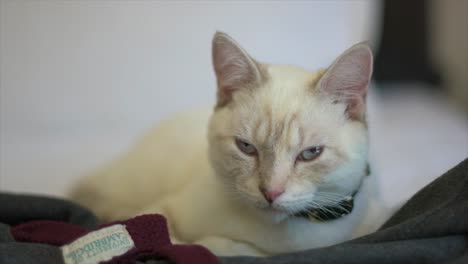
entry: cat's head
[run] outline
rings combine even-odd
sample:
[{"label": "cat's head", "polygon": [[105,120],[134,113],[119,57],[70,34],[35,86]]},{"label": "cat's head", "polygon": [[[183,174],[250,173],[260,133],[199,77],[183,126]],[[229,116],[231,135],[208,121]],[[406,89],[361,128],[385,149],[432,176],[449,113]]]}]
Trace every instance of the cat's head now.
[{"label": "cat's head", "polygon": [[213,168],[225,184],[228,192],[233,194],[260,209],[282,218],[310,207],[330,204],[350,194],[358,188],[366,170],[368,150],[368,141],[365,114],[365,101],[372,70],[372,52],[366,44],[358,44],[348,49],[341,55],[325,70],[310,72],[291,66],[272,65],[259,63],[250,56],[228,35],[218,32],[213,38],[213,63],[218,85],[217,104],[211,119],[209,129],[210,158]]}]

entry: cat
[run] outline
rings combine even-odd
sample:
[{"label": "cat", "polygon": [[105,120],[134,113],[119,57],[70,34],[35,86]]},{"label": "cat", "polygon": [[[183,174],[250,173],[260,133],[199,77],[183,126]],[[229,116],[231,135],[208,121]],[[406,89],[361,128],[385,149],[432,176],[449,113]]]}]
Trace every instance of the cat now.
[{"label": "cat", "polygon": [[161,213],[166,217],[173,242],[202,244],[218,255],[246,255],[265,256],[331,245],[374,231],[383,220],[375,179],[368,171],[368,132],[366,120],[366,96],[372,73],[372,51],[366,43],[355,44],[342,54],[326,69],[310,72],[294,66],[264,64],[254,59],[233,39],[225,33],[217,32],[212,40],[212,59],[217,81],[217,96],[215,108],[181,113],[161,123],[122,157],[83,180],[73,191],[72,198],[106,220],[123,219],[146,213]]}]

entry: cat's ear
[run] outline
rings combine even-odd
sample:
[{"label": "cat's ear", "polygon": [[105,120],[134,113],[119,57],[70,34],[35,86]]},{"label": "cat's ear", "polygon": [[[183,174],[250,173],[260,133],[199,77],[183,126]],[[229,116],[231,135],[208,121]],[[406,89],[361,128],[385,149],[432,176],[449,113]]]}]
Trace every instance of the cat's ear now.
[{"label": "cat's ear", "polygon": [[324,95],[330,98],[335,103],[342,103],[346,105],[346,111],[347,115],[350,119],[363,121],[365,117],[365,101],[372,73],[373,61],[372,51],[368,45],[364,43],[360,43],[353,46],[347,50],[339,57],[335,61],[328,69],[319,81],[318,86],[319,91]]},{"label": "cat's ear", "polygon": [[236,41],[226,34],[221,32],[216,32],[212,42],[212,53],[213,65],[217,80],[218,87],[217,96],[217,106],[223,106],[230,102],[232,98],[232,94],[238,89],[249,88],[261,81],[262,77],[259,64],[244,51]]}]

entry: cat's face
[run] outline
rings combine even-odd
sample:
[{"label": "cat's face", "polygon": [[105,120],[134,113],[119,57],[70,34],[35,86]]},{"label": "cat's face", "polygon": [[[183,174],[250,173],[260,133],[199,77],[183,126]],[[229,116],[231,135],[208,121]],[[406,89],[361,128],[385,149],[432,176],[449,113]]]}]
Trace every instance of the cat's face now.
[{"label": "cat's face", "polygon": [[213,41],[213,62],[218,81],[218,102],[209,126],[210,157],[213,167],[226,186],[226,191],[271,214],[276,218],[280,219],[311,207],[326,206],[338,201],[358,188],[365,171],[367,162],[367,130],[365,122],[365,97],[371,72],[372,55],[369,48],[362,44],[355,46],[343,54],[328,70],[311,73],[292,66],[278,66],[261,64],[255,61],[228,36],[222,33],[217,33]]}]

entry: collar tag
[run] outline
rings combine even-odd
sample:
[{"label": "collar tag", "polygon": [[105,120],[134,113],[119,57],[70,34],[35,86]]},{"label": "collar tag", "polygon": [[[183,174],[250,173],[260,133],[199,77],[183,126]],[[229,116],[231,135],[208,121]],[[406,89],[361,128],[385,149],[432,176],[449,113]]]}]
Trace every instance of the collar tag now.
[{"label": "collar tag", "polygon": [[131,249],[135,247],[134,242],[124,225],[118,224],[100,229],[89,233],[79,238],[67,245],[62,246],[61,248],[64,260],[66,264],[94,264],[103,261],[107,261],[117,256],[123,255]]}]

